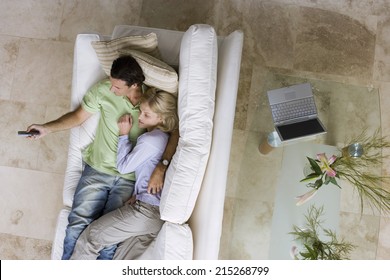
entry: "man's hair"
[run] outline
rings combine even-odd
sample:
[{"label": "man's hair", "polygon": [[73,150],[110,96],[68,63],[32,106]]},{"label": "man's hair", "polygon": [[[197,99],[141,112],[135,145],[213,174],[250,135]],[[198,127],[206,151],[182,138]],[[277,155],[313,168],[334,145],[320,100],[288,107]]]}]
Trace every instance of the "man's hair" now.
[{"label": "man's hair", "polygon": [[140,102],[148,104],[148,105],[153,112],[157,114],[161,117],[163,121],[161,125],[157,126],[161,131],[167,132],[171,132],[178,128],[177,100],[177,97],[170,93],[154,88],[149,88],[141,97]]},{"label": "man's hair", "polygon": [[112,64],[110,75],[112,78],[122,80],[126,82],[126,85],[130,87],[134,84],[141,86],[145,78],[142,69],[135,59],[129,55],[121,56],[114,60]]}]

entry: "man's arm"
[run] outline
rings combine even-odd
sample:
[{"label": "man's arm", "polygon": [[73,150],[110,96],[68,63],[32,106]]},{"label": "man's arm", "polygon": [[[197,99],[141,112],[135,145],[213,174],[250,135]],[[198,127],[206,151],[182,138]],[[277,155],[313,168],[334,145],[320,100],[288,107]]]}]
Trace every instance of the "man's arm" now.
[{"label": "man's arm", "polygon": [[33,138],[40,138],[50,133],[69,129],[81,124],[92,115],[92,114],[83,109],[80,105],[77,109],[64,115],[57,119],[44,124],[33,124],[28,127],[26,131],[35,130],[39,131],[39,135],[30,137]]},{"label": "man's arm", "polygon": [[[160,161],[154,170],[149,181],[148,188],[147,192],[152,193],[156,193],[162,189],[164,181],[165,173],[167,169],[167,166],[163,165]],[[170,133],[170,136],[167,145],[163,154],[162,159],[166,159],[170,162],[173,156],[176,151],[176,149],[179,139],[179,130],[177,129]]]}]

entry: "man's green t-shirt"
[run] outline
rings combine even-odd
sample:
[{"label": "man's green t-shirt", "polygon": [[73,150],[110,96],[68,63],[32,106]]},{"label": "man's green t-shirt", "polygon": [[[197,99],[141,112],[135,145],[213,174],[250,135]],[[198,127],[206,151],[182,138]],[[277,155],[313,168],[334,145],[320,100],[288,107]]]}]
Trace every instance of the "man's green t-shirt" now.
[{"label": "man's green t-shirt", "polygon": [[109,80],[105,79],[95,85],[87,92],[82,101],[82,108],[91,113],[96,113],[100,112],[100,117],[96,132],[95,138],[91,144],[89,144],[83,152],[83,159],[88,165],[101,172],[112,175],[120,176],[127,179],[135,181],[135,177],[134,173],[124,174],[123,175],[118,172],[116,167],[118,138],[119,130],[117,123],[118,120],[123,114],[130,113],[133,119],[133,125],[129,135],[130,141],[135,145],[138,136],[146,131],[138,127],[139,105],[133,106],[127,97],[121,96],[117,96],[110,90],[111,84]]}]

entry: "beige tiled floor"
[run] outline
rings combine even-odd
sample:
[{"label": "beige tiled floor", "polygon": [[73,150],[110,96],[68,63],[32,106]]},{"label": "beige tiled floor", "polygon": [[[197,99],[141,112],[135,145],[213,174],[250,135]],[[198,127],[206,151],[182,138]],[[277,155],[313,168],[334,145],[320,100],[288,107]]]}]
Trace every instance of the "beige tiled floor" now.
[{"label": "beige tiled floor", "polygon": [[[52,119],[68,111],[71,83],[73,45],[76,34],[86,32],[110,33],[116,24],[129,24],[181,30],[185,30],[193,23],[207,23],[214,26],[220,35],[225,35],[236,29],[243,29],[245,36],[240,88],[238,96],[225,209],[224,227],[220,259],[266,259],[268,255],[275,186],[283,155],[283,148],[265,156],[261,156],[256,149],[264,135],[272,129],[264,93],[267,88],[307,80],[313,84],[321,115],[330,131],[327,136],[319,140],[334,145],[342,143],[344,139],[367,125],[371,130],[380,126],[384,135],[390,135],[390,113],[387,109],[390,104],[390,0],[372,1],[326,0],[322,1],[302,0],[185,0],[125,0],[105,1],[83,0],[22,0],[18,1],[2,0],[0,4],[0,105],[2,131],[0,135],[0,259],[49,259],[57,212],[61,207],[62,186],[67,154],[68,132],[61,132],[36,142],[28,142],[16,136],[16,132],[33,122],[38,123]],[[352,259],[390,259],[390,219],[366,210],[361,217],[350,188],[344,188],[341,200],[340,233],[359,246],[352,254]],[[389,174],[390,164],[385,163],[383,173]]]}]

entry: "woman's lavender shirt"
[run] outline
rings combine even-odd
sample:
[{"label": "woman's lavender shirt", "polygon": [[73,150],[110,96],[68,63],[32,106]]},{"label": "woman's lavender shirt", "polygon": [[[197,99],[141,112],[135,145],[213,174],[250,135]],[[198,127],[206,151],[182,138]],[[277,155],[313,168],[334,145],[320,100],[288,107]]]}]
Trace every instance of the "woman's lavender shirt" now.
[{"label": "woman's lavender shirt", "polygon": [[159,206],[160,202],[161,192],[154,194],[147,193],[148,183],[151,175],[161,158],[167,144],[169,136],[168,134],[158,129],[153,130],[145,133],[138,137],[137,143],[133,149],[127,135],[119,136],[117,152],[117,169],[122,174],[133,172],[135,172],[136,181],[134,194],[136,195],[136,199],[152,205]]}]

